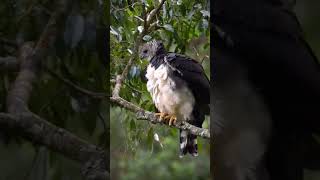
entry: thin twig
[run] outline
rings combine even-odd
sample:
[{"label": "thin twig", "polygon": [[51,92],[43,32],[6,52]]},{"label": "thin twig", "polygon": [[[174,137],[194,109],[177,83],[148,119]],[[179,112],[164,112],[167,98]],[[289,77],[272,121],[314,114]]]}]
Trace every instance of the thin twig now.
[{"label": "thin twig", "polygon": [[36,3],[32,3],[28,8],[22,15],[18,17],[17,22],[17,24],[21,24],[20,23],[23,19],[31,14],[33,10],[36,5]]},{"label": "thin twig", "polygon": [[103,146],[101,147],[106,147],[107,145],[107,139],[109,139],[109,135],[107,134],[109,134],[107,128],[105,120],[101,113],[102,112],[98,112],[98,116],[102,123],[104,131],[105,141]]},{"label": "thin twig", "polygon": [[18,44],[15,42],[4,38],[0,38],[0,44],[2,44],[13,47],[14,48],[18,48]]},{"label": "thin twig", "polygon": [[83,88],[82,88],[71,81],[65,78],[51,70],[47,68],[46,68],[48,73],[54,77],[61,81],[70,87],[74,88],[75,89],[79,92],[81,93],[97,99],[107,98],[108,97],[107,94],[103,93],[99,93],[90,91]]},{"label": "thin twig", "polygon": [[147,26],[151,25],[149,24],[152,23],[156,16],[159,12],[161,8],[166,0],[161,0],[160,4],[154,9],[150,12],[147,18]]},{"label": "thin twig", "polygon": [[142,91],[135,88],[131,85],[128,83],[125,82],[123,83],[133,91],[138,93],[140,94],[144,93]]},{"label": "thin twig", "polygon": [[112,12],[123,11],[131,7],[132,8],[134,8],[135,5],[140,4],[142,3],[140,2],[136,2],[132,3],[132,4],[127,6],[123,8],[119,8],[115,7],[112,3],[110,3],[111,7],[111,10]]},{"label": "thin twig", "polygon": [[9,56],[7,57],[0,57],[0,70],[6,70],[8,71],[15,70],[13,71],[18,70],[19,65],[18,61],[16,57]]}]

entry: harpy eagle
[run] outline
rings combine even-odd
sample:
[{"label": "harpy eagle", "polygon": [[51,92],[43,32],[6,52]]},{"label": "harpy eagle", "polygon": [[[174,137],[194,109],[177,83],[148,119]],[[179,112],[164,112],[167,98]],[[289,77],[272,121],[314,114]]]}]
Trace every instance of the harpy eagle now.
[{"label": "harpy eagle", "polygon": [[[140,55],[141,59],[148,59],[149,64],[146,70],[145,78],[147,79],[147,89],[150,93],[154,103],[159,113],[156,114],[160,116],[162,121],[167,122],[170,126],[178,121],[186,121],[191,124],[201,128],[206,115],[210,112],[209,108],[210,100],[210,84],[202,66],[195,60],[180,54],[165,51],[164,44],[159,41],[153,40],[143,45],[140,49]],[[197,147],[197,143],[196,136],[191,134],[186,131],[180,130],[180,158],[187,153],[189,153],[193,156],[198,156]]]},{"label": "harpy eagle", "polygon": [[302,28],[293,10],[294,1],[288,0],[214,0],[212,17],[214,21],[213,46],[211,54],[214,58],[211,62],[211,66],[214,84],[212,90],[213,121],[211,121],[211,128],[214,139],[214,148],[212,148],[212,163],[214,179],[221,180],[303,180],[305,169],[320,170],[320,146],[315,138],[315,134],[320,134],[320,65],[317,58],[304,38]]}]

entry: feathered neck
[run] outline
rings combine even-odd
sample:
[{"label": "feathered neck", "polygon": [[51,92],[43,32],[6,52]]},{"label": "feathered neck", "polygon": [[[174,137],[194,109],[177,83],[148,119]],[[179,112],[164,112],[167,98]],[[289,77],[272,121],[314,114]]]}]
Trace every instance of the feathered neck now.
[{"label": "feathered neck", "polygon": [[151,65],[157,69],[160,65],[164,63],[164,57],[166,54],[167,53],[165,49],[164,48],[160,48],[162,49],[157,50],[156,55],[152,57],[152,58],[150,62]]},{"label": "feathered neck", "polygon": [[165,54],[167,53],[163,44],[161,42],[157,48],[155,55],[156,56],[160,55]]}]

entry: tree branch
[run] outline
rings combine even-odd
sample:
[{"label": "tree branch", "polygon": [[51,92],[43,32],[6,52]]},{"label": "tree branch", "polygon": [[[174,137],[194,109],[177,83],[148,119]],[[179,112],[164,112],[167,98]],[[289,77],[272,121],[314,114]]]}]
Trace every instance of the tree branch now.
[{"label": "tree branch", "polygon": [[13,47],[14,48],[18,48],[17,42],[16,44],[15,42],[4,38],[0,38],[0,44],[1,44]]},{"label": "tree branch", "polygon": [[[184,121],[182,121],[175,124],[171,126],[179,129],[188,131],[192,134],[208,139],[210,139],[210,134],[208,129],[205,129],[194,126]],[[154,113],[147,111],[141,111],[137,113],[137,116],[139,120],[147,120],[153,123],[162,123],[159,119]]]},{"label": "tree branch", "polygon": [[18,64],[19,64],[16,57],[9,56],[7,57],[0,57],[0,71],[16,71],[18,68]]},{"label": "tree branch", "polygon": [[[152,122],[150,123],[159,124],[163,124],[159,117],[156,116],[155,113],[148,111],[145,110],[126,100],[120,97],[111,97],[110,100],[114,103],[121,107],[126,109],[132,112],[136,113],[136,116],[138,120],[146,120]],[[177,128],[180,129],[185,130],[195,135],[208,139],[210,139],[210,133],[208,129],[206,129],[200,128],[183,121],[177,121],[177,123],[172,125],[171,127]]]},{"label": "tree branch", "polygon": [[10,113],[14,114],[18,114],[24,112],[28,112],[27,103],[31,94],[33,88],[32,84],[36,79],[36,75],[38,71],[37,65],[32,59],[30,55],[31,53],[32,55],[33,48],[33,44],[32,42],[28,42],[23,44],[21,49],[20,50],[19,62],[21,62],[20,65],[20,71],[16,79],[11,87],[7,97],[7,111]]},{"label": "tree branch", "polygon": [[59,152],[69,158],[80,162],[85,164],[89,162],[89,169],[93,169],[90,164],[95,164],[100,165],[93,171],[99,171],[99,173],[91,173],[84,169],[88,175],[92,176],[92,174],[105,174],[104,178],[99,179],[104,180],[109,176],[105,168],[103,168],[107,166],[105,161],[102,159],[106,159],[106,153],[101,149],[81,139],[69,132],[52,124],[38,116],[32,113],[22,113],[18,115],[7,114],[5,113],[0,113],[0,126],[15,130],[14,132],[23,137],[35,143],[38,143],[44,145],[52,150]]},{"label": "tree branch", "polygon": [[67,79],[56,73],[48,68],[46,68],[47,72],[52,76],[56,78],[64,83],[70,87],[85,95],[90,96],[92,98],[99,99],[108,98],[107,94],[103,93],[99,93],[90,91],[82,88],[77,85],[71,81]]},{"label": "tree branch", "polygon": [[159,12],[161,8],[166,0],[161,0],[160,4],[154,9],[151,11],[147,17],[147,24],[148,26],[152,23],[155,18],[155,17]]}]

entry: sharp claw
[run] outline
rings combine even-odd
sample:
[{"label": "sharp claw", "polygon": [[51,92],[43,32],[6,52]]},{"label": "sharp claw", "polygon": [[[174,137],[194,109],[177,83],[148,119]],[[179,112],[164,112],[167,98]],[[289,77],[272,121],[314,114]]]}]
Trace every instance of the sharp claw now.
[{"label": "sharp claw", "polygon": [[166,114],[164,113],[155,113],[156,116],[159,116],[160,123],[161,122],[165,119]]},{"label": "sharp claw", "polygon": [[176,122],[177,118],[175,116],[173,119],[173,122],[171,123],[176,124]]},{"label": "sharp claw", "polygon": [[174,125],[176,121],[176,117],[175,116],[171,116],[169,122],[169,126]]},{"label": "sharp claw", "polygon": [[177,117],[173,115],[169,115],[165,113],[155,113],[156,116],[160,116],[159,117],[160,122],[168,123],[169,125],[170,126],[176,123],[177,118],[175,118]]}]

